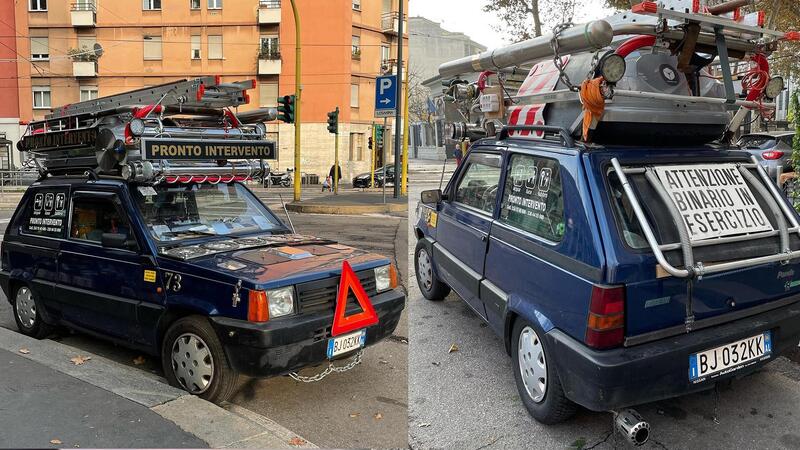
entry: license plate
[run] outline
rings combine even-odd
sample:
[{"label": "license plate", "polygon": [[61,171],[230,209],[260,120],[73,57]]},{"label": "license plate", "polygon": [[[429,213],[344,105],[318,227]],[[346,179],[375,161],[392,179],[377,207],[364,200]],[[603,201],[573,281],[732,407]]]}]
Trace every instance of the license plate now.
[{"label": "license plate", "polygon": [[333,358],[339,355],[347,353],[360,348],[364,347],[366,340],[366,330],[359,330],[359,331],[345,335],[332,338],[328,340],[327,355],[329,359]]},{"label": "license plate", "polygon": [[761,334],[691,355],[689,359],[689,378],[693,383],[734,371],[770,357],[772,349],[770,331]]}]

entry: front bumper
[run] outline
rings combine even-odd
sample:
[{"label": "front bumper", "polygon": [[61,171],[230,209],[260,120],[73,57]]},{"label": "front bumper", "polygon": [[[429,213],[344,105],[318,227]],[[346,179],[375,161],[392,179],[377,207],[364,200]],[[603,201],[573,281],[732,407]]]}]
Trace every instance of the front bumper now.
[{"label": "front bumper", "polygon": [[368,178],[366,179],[357,179],[353,180],[353,184],[352,182],[354,188],[368,188],[370,185],[370,179]]},{"label": "front bumper", "polygon": [[[249,376],[258,377],[266,377],[282,375],[310,366],[317,365],[327,361],[327,345],[334,314],[326,313],[319,313],[274,319],[264,323],[255,323],[223,317],[211,317],[211,322],[224,348],[230,365],[236,371]],[[395,330],[405,305],[405,296],[398,288],[376,295],[370,299],[375,310],[379,317],[379,323],[367,328],[367,337],[366,346],[371,346],[389,335]]]},{"label": "front bumper", "polygon": [[[800,301],[788,305],[722,325],[694,331],[690,333],[636,346],[605,351],[593,350],[557,329],[550,330],[546,335],[553,353],[558,356],[554,359],[560,381],[567,397],[571,400],[591,410],[604,411],[661,400],[712,388],[718,381],[731,378],[740,378],[751,373],[792,348],[796,348],[800,339]],[[755,335],[766,330],[772,331],[773,350],[770,358],[717,377],[694,384],[689,381],[689,355]]]}]

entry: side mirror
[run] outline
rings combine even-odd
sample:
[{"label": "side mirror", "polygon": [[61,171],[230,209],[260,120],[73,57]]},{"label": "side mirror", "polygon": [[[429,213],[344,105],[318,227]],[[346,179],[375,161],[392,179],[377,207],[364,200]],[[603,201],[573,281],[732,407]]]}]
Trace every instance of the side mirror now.
[{"label": "side mirror", "polygon": [[444,198],[441,189],[436,189],[434,190],[426,190],[421,192],[421,202],[428,204],[437,204],[441,202]]},{"label": "side mirror", "polygon": [[123,249],[130,250],[136,247],[134,242],[129,241],[127,235],[123,234],[115,233],[103,233],[101,237],[101,243],[103,247]]}]

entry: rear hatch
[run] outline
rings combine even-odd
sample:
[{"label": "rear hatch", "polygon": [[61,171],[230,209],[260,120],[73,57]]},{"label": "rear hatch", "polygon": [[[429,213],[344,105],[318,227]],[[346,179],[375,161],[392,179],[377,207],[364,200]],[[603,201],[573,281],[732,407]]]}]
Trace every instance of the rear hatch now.
[{"label": "rear hatch", "polygon": [[[750,164],[749,156],[745,152],[703,148],[659,151],[654,157],[652,151],[628,150],[594,152],[585,155],[588,171],[593,179],[595,202],[603,204],[607,219],[604,227],[609,234],[604,243],[609,260],[609,283],[626,285],[626,344],[631,344],[686,332],[687,317],[693,330],[715,325],[781,305],[794,294],[800,293],[800,260],[793,258],[789,263],[769,262],[712,273],[714,265],[783,253],[783,247],[779,232],[779,214],[773,213],[779,205],[767,193],[766,187],[755,167],[747,169],[761,186],[757,186],[747,176],[737,172],[737,163]],[[611,158],[617,158],[623,168],[636,170],[626,176],[659,245],[680,242],[678,226],[667,205],[641,169],[647,169],[655,175],[687,224],[695,265],[709,271],[698,278],[671,276],[659,265],[634,212],[634,206],[625,193],[611,163]],[[684,256],[681,248],[663,249],[665,260],[677,269],[684,269]],[[789,245],[792,251],[800,250],[800,237],[796,230],[789,233]],[[785,214],[787,227],[792,228],[792,222]],[[744,236],[748,238],[734,242],[729,241]]]}]

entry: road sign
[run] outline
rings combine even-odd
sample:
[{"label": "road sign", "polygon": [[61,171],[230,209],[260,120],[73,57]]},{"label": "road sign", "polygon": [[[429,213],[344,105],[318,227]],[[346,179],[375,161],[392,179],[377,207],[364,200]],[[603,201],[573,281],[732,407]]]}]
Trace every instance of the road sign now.
[{"label": "road sign", "polygon": [[[379,319],[366,293],[357,276],[348,262],[344,260],[342,270],[331,333],[334,337],[369,326],[377,324]],[[347,299],[349,291],[352,291],[358,303],[362,310],[362,312],[345,317],[345,313],[347,305]]]},{"label": "road sign", "polygon": [[391,117],[396,115],[397,99],[397,75],[380,76],[376,78],[375,107],[375,117]]}]

